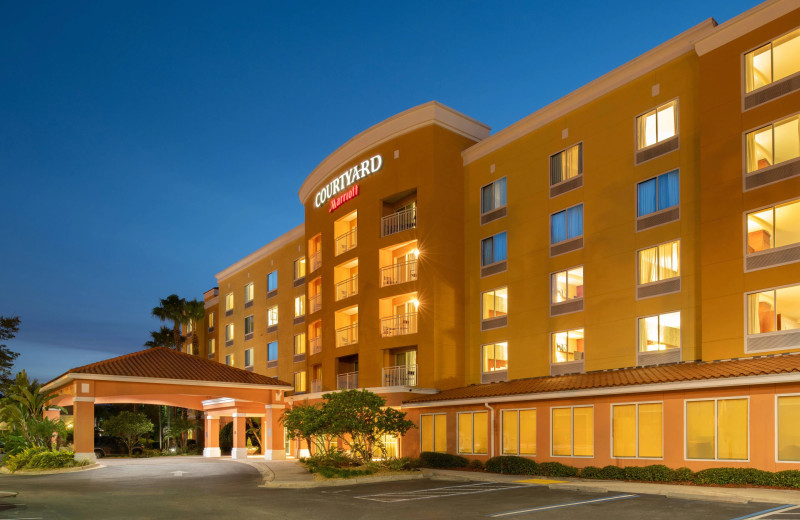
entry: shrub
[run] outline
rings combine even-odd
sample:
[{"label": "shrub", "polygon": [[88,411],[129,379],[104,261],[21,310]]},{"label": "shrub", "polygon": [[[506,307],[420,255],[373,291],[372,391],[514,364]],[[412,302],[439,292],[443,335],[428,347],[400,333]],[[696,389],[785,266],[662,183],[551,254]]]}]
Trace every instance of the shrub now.
[{"label": "shrub", "polygon": [[219,445],[221,452],[226,453],[230,453],[232,449],[233,445],[233,423],[231,422],[224,425],[219,431]]},{"label": "shrub", "polygon": [[735,485],[741,486],[746,485],[769,486],[774,486],[778,485],[779,479],[774,473],[764,471],[753,468],[712,468],[697,472],[694,476],[694,482],[698,484]]},{"label": "shrub", "polygon": [[434,468],[447,468],[466,467],[469,462],[466,458],[456,455],[446,453],[430,452],[422,452],[420,455],[421,467]]},{"label": "shrub", "polygon": [[401,458],[389,459],[380,462],[380,464],[385,468],[392,471],[404,471],[413,470],[418,467],[416,464],[418,459],[413,459],[406,457]]},{"label": "shrub", "polygon": [[625,478],[625,473],[623,468],[616,466],[612,465],[608,465],[600,469],[599,478],[606,480],[621,480]]},{"label": "shrub", "polygon": [[588,479],[597,479],[601,478],[600,476],[601,468],[593,466],[588,466],[580,469],[580,477]]},{"label": "shrub", "polygon": [[322,467],[316,472],[326,478],[349,478],[374,474],[374,470],[369,468],[363,469],[335,468],[327,467]]},{"label": "shrub", "polygon": [[578,476],[579,472],[578,468],[562,464],[558,462],[546,462],[544,463],[538,464],[538,473],[544,476],[561,477],[574,477]]},{"label": "shrub", "polygon": [[627,480],[634,480],[650,482],[669,482],[674,481],[674,470],[671,469],[663,465],[649,465],[651,466],[637,467],[628,467],[624,468],[624,478]]},{"label": "shrub", "polygon": [[16,455],[7,456],[4,460],[5,466],[12,472],[25,469],[42,470],[81,466],[88,464],[86,460],[80,461],[74,461],[74,452],[68,451],[51,451],[42,447],[32,447],[24,450]]},{"label": "shrub", "polygon": [[10,471],[14,472],[27,466],[27,465],[34,456],[40,453],[47,451],[47,449],[42,447],[31,447],[23,450],[15,455],[9,456],[4,459],[4,464]]},{"label": "shrub", "polygon": [[775,485],[783,487],[792,488],[800,488],[800,471],[796,470],[786,470],[780,472],[774,473],[775,481]]},{"label": "shrub", "polygon": [[675,470],[674,480],[680,482],[689,482],[693,481],[694,476],[694,472],[690,469],[685,467],[682,467]]},{"label": "shrub", "polygon": [[358,462],[344,452],[338,451],[333,451],[323,455],[315,455],[301,460],[312,473],[320,472],[324,469],[337,469],[348,468],[358,466]]},{"label": "shrub", "polygon": [[495,473],[525,475],[533,475],[537,474],[538,466],[534,461],[523,457],[513,456],[499,456],[490,458],[485,465],[486,471]]},{"label": "shrub", "polygon": [[474,459],[469,461],[468,467],[471,469],[478,470],[482,470],[484,469],[484,465],[481,460],[475,459]]}]

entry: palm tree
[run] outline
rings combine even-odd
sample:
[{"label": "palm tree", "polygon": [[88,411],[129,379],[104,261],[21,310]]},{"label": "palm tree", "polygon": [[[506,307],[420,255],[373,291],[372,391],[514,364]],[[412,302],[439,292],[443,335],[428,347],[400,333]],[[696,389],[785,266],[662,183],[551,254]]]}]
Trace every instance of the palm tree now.
[{"label": "palm tree", "polygon": [[152,339],[144,343],[144,346],[150,348],[161,347],[174,348],[178,349],[179,347],[175,347],[174,342],[173,331],[168,327],[162,326],[159,331],[150,331],[151,338]]},{"label": "palm tree", "polygon": [[186,306],[186,300],[173,293],[166,298],[160,300],[160,306],[156,307],[152,310],[152,315],[163,322],[172,321],[173,326],[172,331],[173,339],[171,347],[176,349],[180,349],[180,345],[184,339],[181,335],[181,325],[186,322],[185,308]]},{"label": "palm tree", "polygon": [[198,324],[201,324],[205,316],[205,311],[204,302],[201,302],[196,299],[185,303],[185,316],[188,322],[192,322],[192,353],[198,355],[199,351],[199,347]]},{"label": "palm tree", "polygon": [[[20,433],[26,440],[34,445],[43,445],[51,439],[53,433],[52,428],[53,422],[44,418],[44,409],[57,394],[41,392],[42,385],[37,379],[29,380],[24,369],[16,377],[13,383],[9,388],[7,396],[0,402],[0,418],[6,422],[12,430]],[[46,425],[43,431],[42,422]],[[54,407],[63,411],[62,407]]]}]

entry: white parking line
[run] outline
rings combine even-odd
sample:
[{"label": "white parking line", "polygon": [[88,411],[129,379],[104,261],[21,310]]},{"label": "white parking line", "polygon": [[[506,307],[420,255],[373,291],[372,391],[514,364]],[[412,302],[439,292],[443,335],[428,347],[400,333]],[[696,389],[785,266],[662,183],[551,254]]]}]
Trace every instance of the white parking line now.
[{"label": "white parking line", "polygon": [[780,518],[782,517],[772,515],[793,514],[798,514],[796,513],[786,513],[786,511],[797,510],[800,506],[796,505],[783,505],[761,511],[732,519],[733,520],[756,520],[774,518]]},{"label": "white parking line", "polygon": [[354,497],[360,499],[382,502],[397,502],[445,497],[499,491],[518,488],[532,487],[526,484],[489,482],[482,483],[443,487],[413,491],[403,492],[386,493]]},{"label": "white parking line", "polygon": [[626,494],[603,498],[552,505],[519,510],[500,513],[489,515],[488,516],[493,518],[497,518],[527,513],[543,511],[566,507],[616,500],[636,497],[639,495],[631,494]]}]

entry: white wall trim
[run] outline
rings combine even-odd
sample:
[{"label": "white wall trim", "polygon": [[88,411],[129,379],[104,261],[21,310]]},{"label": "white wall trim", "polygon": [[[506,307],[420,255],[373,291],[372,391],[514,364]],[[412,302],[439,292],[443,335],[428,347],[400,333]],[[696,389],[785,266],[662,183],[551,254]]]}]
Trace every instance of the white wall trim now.
[{"label": "white wall trim", "polygon": [[254,418],[252,417],[259,418],[263,418],[267,415],[264,413],[249,413],[235,412],[230,415],[234,418],[249,418],[247,417]]},{"label": "white wall trim", "polygon": [[[388,387],[370,387],[365,389],[371,392],[378,394],[407,393],[413,393],[427,395],[432,395],[440,393],[440,390],[433,388],[422,388],[403,386],[392,386]],[[317,399],[321,399],[324,394],[341,392],[345,390],[332,390],[313,393],[308,393],[292,396],[286,396],[286,400],[289,404],[295,401],[303,401]],[[272,405],[276,407],[279,405]]]},{"label": "white wall trim", "polygon": [[77,396],[73,398],[73,402],[89,402],[93,403],[95,402],[95,398],[93,397]]},{"label": "white wall trim", "polygon": [[69,373],[49,383],[42,388],[43,391],[48,391],[62,386],[74,380],[83,380],[106,381],[137,383],[145,383],[190,386],[235,388],[281,390],[290,390],[294,388],[287,385],[265,385],[241,383],[203,381],[177,379],[157,378],[153,378],[134,376],[126,376],[99,374]]},{"label": "white wall trim", "polygon": [[791,12],[800,8],[795,0],[768,0],[718,26],[711,34],[698,40],[695,44],[696,53],[701,56],[733,41],[738,38]]},{"label": "white wall trim", "polygon": [[293,229],[275,239],[256,251],[238,261],[215,275],[219,285],[222,285],[222,280],[229,277],[265,257],[273,253],[293,241],[305,236],[305,231],[304,222]]},{"label": "white wall trim", "polygon": [[202,406],[212,406],[222,404],[234,403],[237,399],[229,398],[216,398],[218,399],[213,399],[201,401]]}]

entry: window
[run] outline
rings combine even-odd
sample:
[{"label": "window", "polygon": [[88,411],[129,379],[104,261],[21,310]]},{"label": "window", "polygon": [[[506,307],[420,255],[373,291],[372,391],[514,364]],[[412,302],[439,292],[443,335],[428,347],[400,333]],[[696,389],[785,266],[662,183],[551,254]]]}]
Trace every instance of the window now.
[{"label": "window", "polygon": [[506,205],[506,178],[502,178],[486,186],[482,187],[481,192],[481,213],[486,213]]},{"label": "window", "polygon": [[225,364],[229,366],[233,366],[234,360],[234,356],[233,354],[229,354],[225,356]]},{"label": "window", "polygon": [[555,185],[575,177],[582,174],[583,160],[582,147],[582,143],[579,143],[550,157],[550,186]]},{"label": "window", "polygon": [[681,347],[681,316],[680,312],[673,312],[654,316],[639,318],[638,320],[639,352],[648,352],[668,350]]},{"label": "window", "polygon": [[297,280],[301,278],[305,277],[306,271],[306,261],[305,256],[294,261],[294,280]]},{"label": "window", "polygon": [[482,312],[482,319],[486,320],[508,315],[507,314],[507,287],[503,287],[482,293],[482,301],[483,305]]},{"label": "window", "polygon": [[249,348],[244,351],[244,364],[245,368],[252,368],[253,366],[253,348]]},{"label": "window", "polygon": [[800,395],[794,395],[790,396],[777,396],[777,460],[783,462],[796,462],[800,461],[800,428],[796,428],[800,421]]},{"label": "window", "polygon": [[671,138],[677,134],[677,99],[660,106],[655,109],[640,116],[636,119],[637,139],[637,149],[642,149],[656,144]]},{"label": "window", "polygon": [[747,248],[748,254],[800,243],[800,200],[753,212],[747,214]]},{"label": "window", "polygon": [[215,352],[215,339],[213,338],[208,340],[208,354],[212,356]]},{"label": "window", "polygon": [[501,342],[503,343],[498,343],[483,345],[482,350],[482,371],[486,373],[498,371],[505,371],[508,367],[507,346],[507,342]]},{"label": "window", "polygon": [[225,298],[225,306],[226,312],[231,311],[233,310],[234,304],[234,297],[233,293],[228,293]]},{"label": "window", "polygon": [[298,393],[306,391],[306,374],[305,370],[300,372],[294,372],[294,391]]},{"label": "window", "polygon": [[278,358],[278,341],[274,341],[268,343],[267,347],[268,361],[276,361]]},{"label": "window", "polygon": [[465,454],[488,454],[488,412],[462,412],[458,414],[458,452]]},{"label": "window", "polygon": [[244,325],[244,333],[245,335],[252,334],[254,329],[254,317],[255,316],[251,315],[245,318]]},{"label": "window", "polygon": [[447,451],[447,443],[446,414],[422,414],[420,417],[421,452],[439,452],[443,453]]},{"label": "window", "polygon": [[583,407],[566,407],[552,408],[551,427],[551,451],[553,456],[593,457],[593,406]]},{"label": "window", "polygon": [[612,414],[613,457],[650,458],[663,458],[663,403],[642,403],[636,404],[612,405]]},{"label": "window", "polygon": [[744,398],[730,399],[686,401],[686,459],[724,460],[747,460],[749,455],[749,448],[748,428],[749,422],[748,399]]},{"label": "window", "polygon": [[637,217],[641,217],[679,205],[679,171],[675,170],[637,184]]},{"label": "window", "polygon": [[559,363],[577,361],[582,361],[584,358],[584,329],[580,328],[556,333],[552,334],[552,357],[553,363]]},{"label": "window", "polygon": [[507,256],[507,246],[506,231],[487,238],[481,241],[482,262],[482,266],[486,266],[505,260]]},{"label": "window", "polygon": [[193,343],[188,343],[184,345],[184,349],[185,353],[192,355],[194,355]]},{"label": "window", "polygon": [[526,410],[504,410],[501,413],[502,448],[502,455],[521,455],[536,456],[536,409],[528,409]]},{"label": "window", "polygon": [[244,302],[247,303],[252,302],[254,298],[254,287],[253,283],[250,283],[244,286]]},{"label": "window", "polygon": [[747,173],[749,173],[800,157],[800,115],[794,116],[774,123],[753,131],[746,134],[746,161]]},{"label": "window", "polygon": [[294,355],[297,356],[302,355],[306,353],[306,333],[301,333],[294,336]]},{"label": "window", "polygon": [[796,29],[790,33],[775,40],[745,55],[745,80],[747,93],[794,74],[800,71],[800,29]]},{"label": "window", "polygon": [[555,244],[584,235],[583,234],[583,205],[581,204],[551,215],[551,244]]},{"label": "window", "polygon": [[638,266],[639,270],[638,277],[638,284],[644,284],[657,282],[680,276],[680,241],[675,241],[658,245],[651,248],[643,249],[638,252]]},{"label": "window", "polygon": [[267,323],[268,327],[275,326],[278,324],[278,306],[273,306],[268,309],[267,314]]},{"label": "window", "polygon": [[212,312],[208,314],[208,327],[209,329],[213,329],[215,325],[215,314]]},{"label": "window", "polygon": [[277,275],[278,277],[277,271],[273,271],[268,274],[267,279],[267,291],[270,292],[277,290],[278,286],[277,279]]},{"label": "window", "polygon": [[305,295],[301,295],[294,298],[294,317],[300,317],[305,315]]},{"label": "window", "polygon": [[231,341],[233,341],[234,337],[234,325],[231,323],[226,325],[225,334],[225,336],[226,342]]},{"label": "window", "polygon": [[[792,286],[752,293],[747,295],[748,305],[748,333],[751,335],[794,330],[800,328],[800,285]],[[787,344],[786,348],[791,348]]]},{"label": "window", "polygon": [[551,299],[551,303],[558,303],[583,298],[584,294],[583,267],[582,266],[551,274],[551,286],[552,290]]},{"label": "window", "polygon": [[188,335],[194,332],[194,324],[190,319],[185,325],[185,334]]}]

